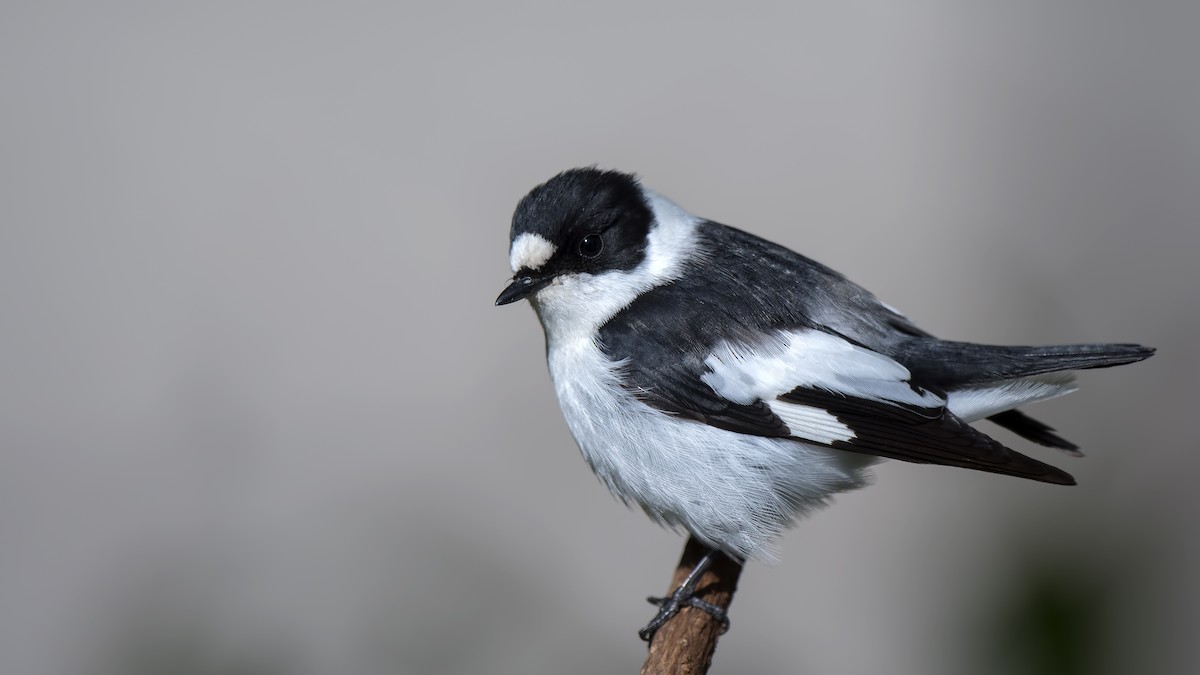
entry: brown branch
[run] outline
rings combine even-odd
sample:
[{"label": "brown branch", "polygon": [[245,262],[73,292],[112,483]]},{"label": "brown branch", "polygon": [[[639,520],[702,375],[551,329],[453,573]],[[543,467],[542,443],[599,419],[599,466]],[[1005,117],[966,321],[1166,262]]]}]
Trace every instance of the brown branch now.
[{"label": "brown branch", "polygon": [[[721,623],[703,610],[687,606],[662,626],[652,638],[647,658],[641,670],[641,675],[704,675],[710,667],[717,640],[723,629]],[[696,597],[727,611],[743,566],[721,554],[702,576],[696,587]],[[678,587],[709,549],[690,536],[668,590],[667,596]]]}]

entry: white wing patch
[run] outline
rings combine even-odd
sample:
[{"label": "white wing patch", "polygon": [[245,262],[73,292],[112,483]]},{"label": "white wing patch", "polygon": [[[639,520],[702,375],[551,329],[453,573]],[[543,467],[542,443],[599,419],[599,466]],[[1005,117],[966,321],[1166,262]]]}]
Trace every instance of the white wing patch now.
[{"label": "white wing patch", "polygon": [[700,378],[722,397],[739,404],[749,404],[762,399],[786,423],[795,436],[822,443],[856,438],[853,430],[825,410],[816,407],[780,401],[778,397],[801,386],[891,405],[912,405],[930,408],[944,407],[968,424],[1004,411],[1070,393],[1076,390],[1073,372],[1057,372],[965,387],[948,392],[946,399],[910,385],[911,373],[906,367],[886,356],[855,345],[834,335],[812,330],[780,331],[753,345],[721,342],[704,362],[711,370]]},{"label": "white wing patch", "polygon": [[802,438],[823,444],[829,444],[835,441],[849,441],[855,438],[856,434],[836,417],[827,411],[817,407],[774,400],[767,403],[769,408],[787,424],[792,436]]},{"label": "white wing patch", "polygon": [[1074,374],[1070,372],[1056,372],[966,387],[949,392],[947,406],[951,412],[967,422],[977,421],[998,413],[1070,393],[1078,389],[1074,382]]},{"label": "white wing patch", "polygon": [[510,250],[510,267],[514,273],[525,268],[532,270],[536,270],[546,264],[555,253],[556,247],[552,242],[535,233],[526,232],[519,235],[512,243]]},{"label": "white wing patch", "polygon": [[911,377],[910,370],[890,358],[824,332],[809,330],[779,332],[753,345],[721,342],[705,362],[711,372],[704,374],[701,379],[721,396],[736,403],[749,404],[757,400],[772,402],[779,396],[799,387],[806,387],[884,403],[912,405],[935,408],[944,406],[945,400],[933,393],[913,388],[908,381]]}]

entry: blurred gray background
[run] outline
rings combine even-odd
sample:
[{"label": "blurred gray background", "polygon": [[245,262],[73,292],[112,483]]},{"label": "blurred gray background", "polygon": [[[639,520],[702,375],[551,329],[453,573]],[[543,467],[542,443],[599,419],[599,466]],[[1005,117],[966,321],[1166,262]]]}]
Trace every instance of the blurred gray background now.
[{"label": "blurred gray background", "polygon": [[1082,376],[1083,391],[1035,410],[1088,452],[1079,461],[1013,442],[1075,473],[1081,486],[1066,489],[957,470],[887,463],[874,485],[802,523],[782,541],[783,564],[746,570],[714,673],[1180,673],[1200,670],[1197,408],[1200,266],[1200,5],[1192,3],[907,2],[689,3],[104,3],[4,2],[0,20],[0,670],[7,675],[142,674],[633,673],[645,654],[634,632],[652,614],[642,597],[664,591],[683,541],[615,503],[587,470],[563,424],[544,368],[542,334],[527,306],[492,307],[506,280],[508,218],[524,191],[562,169],[587,164],[630,170],[695,213],[756,231],[843,271],[941,336],[999,343],[1139,341],[1161,349],[1151,362]]}]

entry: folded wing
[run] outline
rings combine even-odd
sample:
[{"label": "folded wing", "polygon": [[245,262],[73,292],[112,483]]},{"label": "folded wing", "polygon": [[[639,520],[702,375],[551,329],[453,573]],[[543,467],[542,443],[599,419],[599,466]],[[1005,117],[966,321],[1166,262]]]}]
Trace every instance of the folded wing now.
[{"label": "folded wing", "polygon": [[[728,424],[732,416],[725,414],[719,426],[749,434],[768,427],[778,430],[778,422],[763,422],[763,404],[786,428],[787,436],[809,443],[911,462],[947,465],[1009,475],[1058,484],[1074,484],[1072,477],[1059,469],[1016,452],[970,426],[951,409],[949,395],[920,386],[906,367],[887,357],[836,336],[816,330],[784,331],[751,344],[721,343],[705,361],[708,371],[699,377],[724,404],[758,410],[760,415],[757,426],[737,428]],[[1046,392],[1034,389],[1031,397],[1044,397]]]}]

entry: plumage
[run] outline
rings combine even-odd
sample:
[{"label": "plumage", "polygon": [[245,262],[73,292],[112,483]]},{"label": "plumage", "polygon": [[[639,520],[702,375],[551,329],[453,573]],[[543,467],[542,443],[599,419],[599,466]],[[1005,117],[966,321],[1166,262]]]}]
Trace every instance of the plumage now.
[{"label": "plumage", "polygon": [[1153,349],[1127,344],[1007,347],[939,340],[835,271],[779,245],[737,229],[695,217],[621,173],[578,168],[556,176],[527,195],[514,213],[509,256],[515,279],[496,304],[529,298],[544,328],[550,371],[567,424],[596,475],[622,500],[636,504],[661,523],[686,530],[705,543],[738,558],[771,559],[770,544],[794,520],[837,493],[864,485],[868,466],[879,457],[954,466],[1060,484],[1074,484],[1070,474],[1009,449],[969,424],[985,418],[1039,444],[1073,452],[1075,446],[1016,408],[1075,390],[1070,371],[1131,363],[1151,356]]},{"label": "plumage", "polygon": [[1032,418],[1019,410],[1014,409],[988,416],[988,420],[1024,438],[1048,447],[1052,447],[1072,456],[1082,456],[1077,445],[1053,433],[1054,429],[1048,425]]}]

